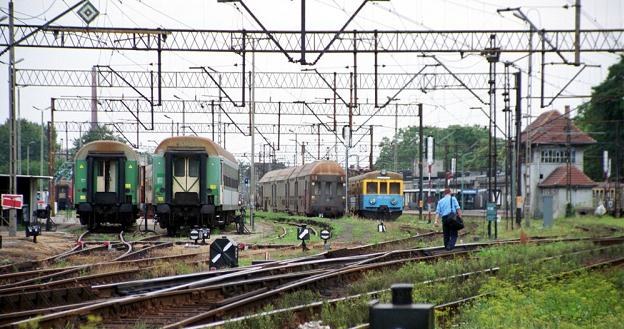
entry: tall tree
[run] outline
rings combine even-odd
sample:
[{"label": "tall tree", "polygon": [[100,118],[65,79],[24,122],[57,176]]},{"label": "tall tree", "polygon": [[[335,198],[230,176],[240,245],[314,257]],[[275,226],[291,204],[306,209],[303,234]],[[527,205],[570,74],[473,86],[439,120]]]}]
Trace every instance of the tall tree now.
[{"label": "tall tree", "polygon": [[584,170],[587,175],[596,181],[604,180],[602,157],[602,151],[607,150],[612,161],[611,168],[612,177],[624,177],[624,69],[624,54],[618,63],[610,67],[608,76],[601,84],[593,88],[591,100],[579,107],[579,111],[575,119],[577,126],[591,135],[598,143],[588,148],[584,154]]},{"label": "tall tree", "polygon": [[[30,173],[34,175],[38,175],[40,166],[40,149],[42,141],[44,150],[43,154],[44,170],[43,174],[47,176],[48,150],[48,129],[44,125],[44,135],[41,139],[41,125],[21,118],[20,123],[20,130],[21,150],[20,154],[21,162],[21,173],[25,175],[28,171],[28,163],[27,159],[30,158]],[[0,173],[9,174],[10,151],[9,138],[10,123],[8,119],[0,126],[0,141],[5,141],[0,144]],[[54,136],[56,136],[54,129],[53,131]],[[28,154],[30,151],[30,157]]]},{"label": "tall tree", "polygon": [[[447,128],[429,127],[424,127],[424,137],[433,136],[435,141],[435,159],[446,160],[448,166],[452,157],[457,157],[458,171],[462,158],[464,170],[482,170],[487,169],[488,147],[488,128],[477,126],[466,126],[452,125]],[[401,129],[396,137],[397,149],[397,170],[413,170],[414,164],[418,162],[419,151],[418,147],[419,141],[418,127],[413,126]],[[394,147],[393,140],[385,137],[380,144],[381,148],[380,154],[375,164],[376,168],[392,169],[394,165]],[[500,167],[504,163],[505,155],[504,140],[498,139],[498,163]]]}]

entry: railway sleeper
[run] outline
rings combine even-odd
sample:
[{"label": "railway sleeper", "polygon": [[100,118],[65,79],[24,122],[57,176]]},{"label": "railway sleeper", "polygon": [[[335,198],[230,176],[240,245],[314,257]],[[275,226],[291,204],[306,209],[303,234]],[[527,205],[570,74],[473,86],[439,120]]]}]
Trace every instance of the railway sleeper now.
[{"label": "railway sleeper", "polygon": [[14,312],[22,310],[27,310],[37,308],[41,308],[57,306],[68,304],[72,304],[94,299],[96,298],[89,287],[77,287],[73,288],[67,288],[42,291],[29,292],[0,296],[0,309],[3,313]]}]

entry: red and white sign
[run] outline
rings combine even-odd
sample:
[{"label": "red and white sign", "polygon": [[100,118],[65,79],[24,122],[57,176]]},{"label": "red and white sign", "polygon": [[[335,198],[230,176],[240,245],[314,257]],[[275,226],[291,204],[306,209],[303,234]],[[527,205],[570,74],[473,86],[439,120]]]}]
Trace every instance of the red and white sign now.
[{"label": "red and white sign", "polygon": [[17,194],[2,194],[1,197],[2,200],[1,203],[3,209],[21,209],[23,205],[23,195]]}]

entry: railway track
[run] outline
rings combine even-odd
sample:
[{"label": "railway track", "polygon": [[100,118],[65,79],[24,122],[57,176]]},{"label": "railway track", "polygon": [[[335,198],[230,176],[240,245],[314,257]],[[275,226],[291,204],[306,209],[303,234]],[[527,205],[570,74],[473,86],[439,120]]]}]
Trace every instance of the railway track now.
[{"label": "railway track", "polygon": [[[149,237],[133,241],[125,241],[122,231],[119,236],[120,243],[108,241],[88,241],[84,239],[91,232],[87,231],[80,235],[75,244],[71,249],[45,259],[3,266],[4,271],[0,270],[0,290],[14,286],[29,285],[34,282],[48,282],[60,277],[69,277],[75,273],[106,265],[110,262],[119,262],[143,258],[154,250],[172,246],[172,242],[162,241],[149,241],[161,236]],[[54,267],[62,261],[69,261],[72,259],[79,264],[60,267]],[[95,264],[81,259],[85,257],[99,260]],[[126,250],[121,255],[118,250]]]},{"label": "railway track", "polygon": [[0,266],[0,274],[28,271],[41,267],[47,266],[47,265],[65,257],[72,254],[78,253],[80,250],[85,237],[91,232],[85,230],[78,238],[75,245],[70,249],[56,255],[45,258],[40,260],[36,260],[17,263]]},{"label": "railway track", "polygon": [[[333,308],[336,304],[350,301],[354,301],[361,298],[368,300],[378,299],[384,293],[389,293],[391,289],[384,289],[375,291],[342,297],[318,301],[300,305],[242,316],[226,320],[222,320],[194,327],[187,327],[192,329],[203,328],[223,328],[229,324],[258,321],[260,318],[280,315],[286,313],[292,314],[294,319],[302,323],[308,321],[312,321],[320,315],[323,307],[329,306]],[[497,266],[480,270],[462,273],[445,277],[420,282],[415,284],[415,286],[422,286],[446,281],[457,280],[463,281],[471,279],[472,277],[486,275],[494,277],[501,268]],[[621,257],[612,259],[601,261],[569,271],[563,272],[549,278],[560,278],[577,272],[597,269],[607,266],[612,266],[624,264],[624,257]],[[438,305],[434,309],[444,311],[445,316],[452,315],[460,306],[491,294],[481,294]],[[600,247],[570,252],[554,256],[546,257],[536,260],[536,262],[543,262],[564,257],[582,254],[597,253],[605,251],[610,247]],[[368,328],[368,324],[362,324],[351,328]],[[509,264],[505,266],[515,266],[520,264]]]},{"label": "railway track", "polygon": [[[104,327],[126,327],[137,321],[152,326],[178,327],[218,320],[225,314],[234,315],[255,306],[261,305],[283,293],[311,287],[317,289],[343,285],[347,282],[357,279],[368,271],[402,265],[408,262],[432,261],[445,257],[460,257],[485,247],[503,244],[515,244],[521,242],[517,239],[498,242],[462,245],[460,250],[452,253],[444,252],[437,248],[426,248],[367,254],[357,257],[330,258],[309,260],[288,261],[238,269],[231,272],[209,278],[201,279],[195,275],[193,283],[183,283],[174,277],[144,281],[131,282],[126,285],[115,285],[126,290],[132,296],[115,298],[79,306],[59,312],[58,309],[40,310],[38,314],[47,314],[38,318],[39,324],[45,327],[63,326],[66,322],[75,323],[87,314],[100,314],[105,320]],[[574,239],[550,239],[534,240],[538,243],[591,240],[588,237]],[[592,239],[597,243],[622,243],[624,237],[608,239]]]}]

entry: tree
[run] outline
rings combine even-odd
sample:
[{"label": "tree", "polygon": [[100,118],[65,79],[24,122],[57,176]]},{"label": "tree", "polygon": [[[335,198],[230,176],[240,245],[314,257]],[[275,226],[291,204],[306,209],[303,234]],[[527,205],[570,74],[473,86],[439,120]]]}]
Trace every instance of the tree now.
[{"label": "tree", "polygon": [[[464,170],[483,170],[487,168],[488,148],[488,129],[478,126],[466,126],[452,125],[447,128],[429,127],[423,127],[424,137],[433,136],[436,144],[435,159],[446,159],[450,164],[450,159],[454,157],[458,158],[457,162],[458,170],[460,169],[461,156],[463,155],[464,165]],[[419,151],[418,147],[419,141],[418,127],[413,126],[398,130],[397,142],[397,170],[413,170],[414,164],[418,162]],[[380,144],[381,148],[380,154],[375,164],[376,169],[394,169],[394,145],[391,139],[385,137]],[[498,139],[498,165],[502,170],[505,159],[505,141]],[[448,156],[444,155],[448,149]],[[427,157],[423,153],[423,158]]]},{"label": "tree", "polygon": [[[584,154],[584,172],[595,181],[604,181],[602,166],[602,150],[607,150],[612,161],[611,168],[612,177],[623,177],[624,171],[624,165],[622,165],[624,144],[624,54],[618,63],[610,67],[608,76],[601,84],[593,88],[591,100],[579,107],[579,111],[575,119],[575,124],[581,129],[591,135],[598,143],[587,148]],[[619,159],[619,163],[615,162]]]},{"label": "tree", "polygon": [[[28,171],[28,151],[30,151],[30,173],[38,176],[40,168],[40,150],[42,138],[41,137],[41,125],[36,123],[31,122],[24,119],[20,119],[20,129],[21,151],[20,156],[21,160],[21,173],[25,175]],[[10,163],[10,137],[9,133],[10,129],[10,123],[8,119],[0,126],[0,141],[5,141],[0,144],[0,173],[4,173],[8,174],[10,170],[9,161]],[[48,129],[44,125],[43,149],[44,175],[47,175],[48,157]],[[57,133],[53,129],[53,140]]]},{"label": "tree", "polygon": [[126,143],[124,139],[119,137],[114,134],[114,132],[105,126],[95,126],[82,135],[80,139],[74,139],[73,143],[73,147],[70,153],[73,157],[79,148],[83,145],[93,141],[102,140],[111,140]]}]

